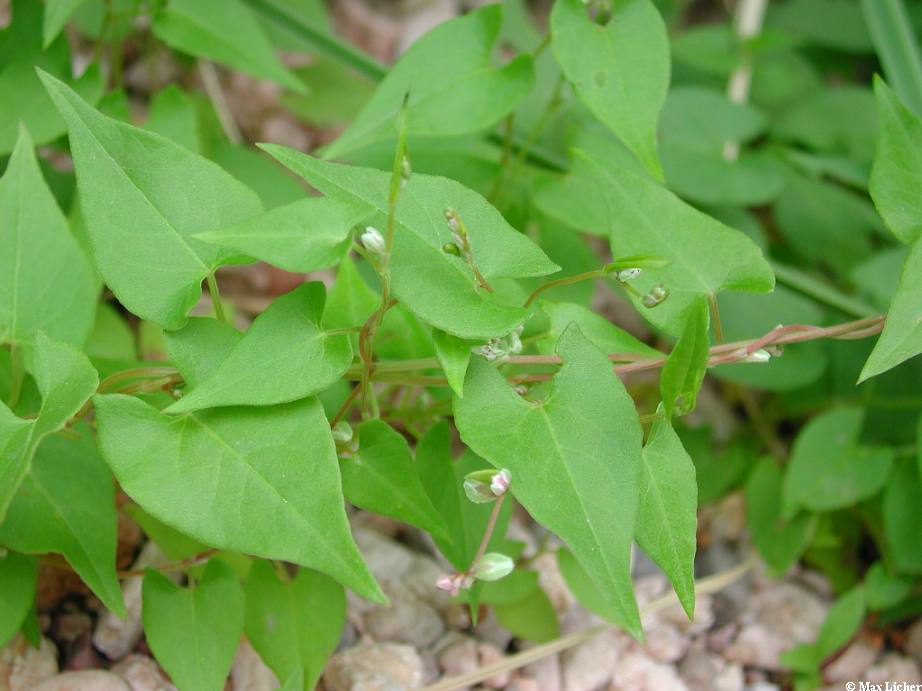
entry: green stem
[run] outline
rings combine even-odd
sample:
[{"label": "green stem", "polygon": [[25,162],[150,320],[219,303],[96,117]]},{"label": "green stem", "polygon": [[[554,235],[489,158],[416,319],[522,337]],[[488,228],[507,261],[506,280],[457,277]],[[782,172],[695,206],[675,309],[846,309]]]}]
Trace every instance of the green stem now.
[{"label": "green stem", "polygon": [[854,297],[847,295],[798,269],[772,260],[771,264],[778,282],[821,303],[838,310],[843,313],[858,318],[863,318],[873,316],[879,313],[875,308]]},{"label": "green stem", "polygon": [[528,297],[522,306],[525,308],[529,307],[540,294],[553,288],[568,285],[586,280],[604,277],[607,273],[605,269],[597,269],[571,276],[558,279],[543,284],[534,290]]},{"label": "green stem", "polygon": [[720,315],[719,308],[716,297],[713,293],[708,293],[707,298],[711,319],[714,329],[715,339],[718,344],[723,344],[725,341],[724,332]]},{"label": "green stem", "polygon": [[217,282],[213,272],[208,274],[207,281],[209,292],[217,319],[226,323],[230,323],[225,312],[221,299]]}]

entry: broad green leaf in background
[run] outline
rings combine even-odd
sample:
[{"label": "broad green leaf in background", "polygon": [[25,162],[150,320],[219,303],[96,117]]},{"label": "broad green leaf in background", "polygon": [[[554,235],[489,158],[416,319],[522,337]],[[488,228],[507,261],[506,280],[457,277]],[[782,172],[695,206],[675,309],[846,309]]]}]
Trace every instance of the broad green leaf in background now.
[{"label": "broad green leaf in background", "polygon": [[545,591],[539,587],[535,587],[525,598],[513,603],[492,605],[498,623],[517,637],[535,643],[544,643],[560,637],[560,628],[556,612]]},{"label": "broad green leaf in background", "polygon": [[783,495],[783,517],[790,520],[801,507],[820,512],[843,508],[875,495],[884,485],[890,473],[893,461],[893,449],[888,447],[869,447],[859,445],[858,438],[864,418],[864,411],[859,408],[838,408],[826,412],[812,419],[799,433],[792,448],[791,459],[785,475]]},{"label": "broad green leaf in background", "polygon": [[657,154],[656,136],[658,118],[665,99],[669,81],[670,65],[668,39],[665,26],[657,8],[650,0],[626,0],[612,4],[612,16],[604,26],[597,24],[589,15],[585,4],[579,0],[556,0],[550,18],[553,52],[564,74],[574,86],[577,95],[595,115],[622,139],[626,145],[655,177],[662,178],[662,170]]},{"label": "broad green leaf in background", "polygon": [[92,269],[71,233],[66,220],[41,174],[28,131],[21,127],[18,142],[0,182],[0,245],[4,248],[0,255],[0,342],[11,342],[26,349],[30,348],[38,330],[53,338],[79,347],[83,345],[93,325],[97,290]]},{"label": "broad green leaf in background", "polygon": [[[873,92],[865,86],[841,85],[834,88],[825,88],[796,101],[782,113],[772,126],[771,133],[774,138],[803,145],[815,151],[847,156],[869,165],[874,155],[875,140],[878,130],[878,116]],[[841,117],[846,112],[848,117]]]},{"label": "broad green leaf in background", "polygon": [[61,37],[43,50],[41,43],[43,4],[32,0],[16,0],[12,5],[13,24],[0,32],[0,100],[5,105],[0,111],[0,156],[13,151],[21,123],[27,127],[37,144],[44,144],[57,138],[66,131],[65,123],[52,104],[36,73],[38,67],[68,82],[84,98],[95,104],[104,92],[104,80],[97,64],[91,64],[78,79],[74,79],[67,39]]},{"label": "broad green leaf in background", "polygon": [[642,432],[634,405],[608,361],[574,326],[563,333],[557,346],[564,363],[544,401],[531,401],[518,394],[493,366],[481,358],[472,358],[465,384],[465,397],[454,402],[455,418],[463,442],[498,468],[508,468],[512,474],[511,491],[536,521],[562,538],[610,599],[620,625],[637,637],[642,635],[630,574],[630,553],[638,501],[637,476],[641,461]]},{"label": "broad green leaf in background", "polygon": [[198,239],[220,246],[229,247],[292,272],[311,272],[337,264],[342,259],[351,243],[351,230],[370,213],[366,207],[341,200],[326,198],[305,198],[287,205],[275,208],[262,215],[231,227],[196,235]]},{"label": "broad green leaf in background", "polygon": [[903,266],[898,287],[888,311],[885,326],[858,379],[859,383],[887,371],[922,352],[922,235],[913,244]]},{"label": "broad green leaf in background", "polygon": [[103,116],[60,81],[43,72],[42,80],[67,122],[76,169],[82,211],[91,240],[95,262],[110,289],[131,312],[171,330],[182,327],[186,320],[186,311],[199,300],[201,281],[220,265],[238,259],[236,252],[192,239],[192,235],[233,224],[261,213],[262,205],[254,193],[211,162],[158,135]]},{"label": "broad green leaf in background", "polygon": [[635,536],[638,544],[662,569],[670,580],[689,619],[693,619],[695,606],[694,566],[697,526],[697,496],[694,465],[668,420],[657,420],[653,425],[647,442],[643,449],[643,461],[639,475],[639,503]]},{"label": "broad green leaf in background", "polygon": [[8,552],[0,561],[0,645],[5,645],[21,627],[33,605],[36,591],[37,569],[36,559],[13,552]]},{"label": "broad green leaf in background", "polygon": [[304,672],[299,691],[312,691],[315,687],[327,660],[337,647],[346,620],[346,598],[342,587],[337,582],[318,572],[307,569],[299,569],[295,577],[287,581],[280,580],[269,562],[257,561],[250,571],[246,585],[246,615],[245,630],[248,639],[264,661],[279,679],[286,679],[298,670]]},{"label": "broad green leaf in background", "polygon": [[114,306],[107,302],[101,302],[97,307],[93,329],[90,334],[84,346],[84,351],[92,360],[133,361],[137,355],[135,340],[135,334],[124,318]]},{"label": "broad green leaf in background", "polygon": [[247,6],[239,0],[169,0],[165,8],[154,15],[153,29],[156,36],[176,50],[216,61],[253,76],[272,80],[292,90],[302,92],[306,87],[283,66],[258,22]]},{"label": "broad green leaf in background", "polygon": [[673,89],[667,98],[660,124],[660,154],[669,187],[683,197],[703,204],[751,205],[769,202],[778,195],[784,184],[781,165],[769,155],[744,149],[738,159],[729,162],[724,156],[724,147],[729,140],[745,145],[763,133],[767,124],[766,116],[753,106],[731,103],[724,94],[706,88],[685,86]]},{"label": "broad green leaf in background", "polygon": [[633,282],[643,292],[656,283],[662,283],[670,292],[663,304],[651,309],[640,306],[637,298],[631,297],[643,316],[654,324],[676,335],[682,326],[681,314],[697,297],[727,290],[750,292],[769,292],[774,286],[774,274],[758,246],[742,233],[730,228],[692,207],[652,180],[634,175],[624,170],[612,170],[603,163],[587,157],[605,194],[607,203],[607,224],[613,256],[648,254],[663,257],[671,262],[668,266],[644,274]]},{"label": "broad green leaf in background", "polygon": [[[393,249],[390,268],[394,296],[419,317],[440,329],[463,338],[486,338],[505,335],[525,319],[526,311],[519,307],[499,304],[493,295],[478,287],[475,277],[464,261],[443,251],[443,246],[453,238],[443,213],[447,208],[454,209],[468,228],[474,262],[486,279],[543,276],[558,269],[530,239],[514,230],[482,196],[447,178],[414,174],[401,192],[397,207]],[[365,168],[332,164],[281,146],[263,145],[264,149],[327,196],[366,206],[372,211],[371,224],[380,229],[385,228],[390,173]]]},{"label": "broad green leaf in background", "polygon": [[770,27],[782,28],[816,45],[840,51],[863,54],[873,52],[873,46],[858,3],[850,0],[789,0],[785,2],[772,4],[767,15],[766,24]]},{"label": "broad green leaf in background", "polygon": [[747,525],[754,543],[760,555],[770,568],[772,575],[780,578],[796,562],[806,549],[815,524],[815,517],[807,513],[800,513],[789,521],[782,518],[782,474],[774,460],[766,458],[758,462],[746,482],[745,492]]},{"label": "broad green leaf in background", "polygon": [[463,385],[471,355],[471,343],[462,339],[434,328],[432,335],[433,345],[440,364],[451,388],[459,397],[463,397]]},{"label": "broad green leaf in background", "polygon": [[[875,48],[888,80],[903,99],[917,114],[922,115],[922,56],[916,36],[918,35],[918,20],[913,27],[913,19],[918,19],[918,11],[913,18],[908,11],[910,4],[900,0],[861,0],[863,16]],[[919,10],[914,4],[912,9]]]},{"label": "broad green leaf in background", "polygon": [[408,134],[433,137],[460,135],[480,131],[492,125],[508,114],[531,89],[534,74],[531,56],[521,55],[500,68],[491,67],[491,53],[498,36],[502,19],[502,5],[492,3],[459,18],[441,23],[415,43],[390,70],[373,95],[348,128],[324,153],[326,158],[335,158],[353,150],[396,135],[395,122],[405,96],[409,94],[406,109]]},{"label": "broad green leaf in background", "polygon": [[922,233],[922,120],[902,103],[898,95],[879,78],[875,78],[874,87],[877,100],[880,129],[870,182],[870,191],[876,207],[892,233],[903,243],[912,244]]},{"label": "broad green leaf in background", "polygon": [[694,462],[699,506],[704,506],[715,502],[740,485],[754,463],[753,455],[742,441],[738,439],[726,446],[714,444],[714,431],[708,427],[691,428],[683,427],[678,432],[684,447]]},{"label": "broad green leaf in background", "polygon": [[893,297],[897,291],[901,272],[910,249],[902,245],[886,247],[874,252],[852,270],[849,277],[862,296],[883,313],[887,311]]},{"label": "broad green leaf in background", "polygon": [[602,316],[583,306],[572,303],[541,301],[541,308],[550,319],[550,325],[547,338],[540,339],[539,346],[543,352],[552,352],[559,338],[572,322],[577,324],[582,334],[604,353],[625,353],[642,355],[648,357],[661,357],[663,353],[649,346]]},{"label": "broad green leaf in background", "polygon": [[167,138],[196,153],[203,153],[202,136],[196,104],[193,98],[174,84],[170,84],[156,93],[151,100],[147,120],[143,128]]},{"label": "broad green leaf in background", "polygon": [[337,61],[322,58],[315,55],[311,63],[294,70],[295,74],[309,88],[309,94],[283,94],[281,101],[283,105],[300,119],[315,126],[329,127],[351,122],[374,93],[375,84]]},{"label": "broad green leaf in background", "polygon": [[344,454],[340,461],[340,469],[345,497],[351,503],[366,510],[389,516],[423,529],[430,533],[447,539],[448,535],[444,521],[430,500],[421,482],[408,444],[405,438],[381,420],[368,420],[357,428],[359,449],[352,455]]},{"label": "broad green leaf in background", "polygon": [[[825,315],[815,302],[782,286],[776,286],[772,292],[767,294],[724,293],[718,299],[721,319],[726,340],[730,342],[747,339],[769,332],[780,324],[822,324]],[[715,378],[735,382],[750,387],[772,391],[785,391],[802,387],[816,381],[826,368],[826,354],[823,344],[807,342],[784,350],[783,354],[772,358],[766,363],[744,363],[721,365],[710,370],[709,374]]]},{"label": "broad green leaf in background", "polygon": [[45,0],[44,7],[42,37],[43,35],[43,45],[46,49],[60,33],[73,14],[87,0]]},{"label": "broad green leaf in background", "polygon": [[224,688],[244,625],[245,596],[234,572],[222,559],[215,558],[209,561],[202,578],[193,589],[182,588],[156,570],[148,569],[144,576],[142,593],[143,603],[143,622],[146,639],[158,662],[179,688],[200,691],[219,691]]},{"label": "broad green leaf in background", "polygon": [[302,199],[305,195],[304,185],[282,166],[254,148],[234,144],[222,139],[211,145],[208,152],[209,158],[256,193],[267,209],[288,204]]},{"label": "broad green leaf in background", "polygon": [[710,343],[709,336],[709,315],[707,299],[700,297],[689,305],[684,314],[684,326],[662,369],[660,376],[660,388],[665,417],[668,421],[676,413],[681,416],[694,410],[698,391],[701,387],[708,364]]},{"label": "broad green leaf in background", "polygon": [[606,620],[613,623],[620,623],[620,617],[618,609],[612,605],[610,598],[603,592],[569,549],[561,548],[556,553],[558,567],[569,590],[583,607]]},{"label": "broad green leaf in background", "polygon": [[919,528],[918,509],[922,504],[922,482],[918,469],[912,461],[904,459],[897,463],[893,474],[884,491],[882,511],[885,534],[890,547],[896,569],[901,573],[922,574],[922,542],[919,538]]},{"label": "broad green leaf in background", "polygon": [[347,334],[330,334],[319,327],[325,300],[325,288],[321,282],[309,282],[278,298],[252,324],[247,332],[212,373],[166,410],[171,413],[186,412],[210,407],[236,405],[269,405],[288,402],[309,396],[321,391],[339,379],[352,362],[352,348]]},{"label": "broad green leaf in background", "polygon": [[274,407],[229,408],[177,416],[164,415],[142,401],[129,396],[111,395],[94,398],[101,450],[124,491],[153,517],[208,545],[272,559],[281,559],[323,571],[369,599],[384,601],[382,593],[361,558],[349,532],[332,436],[321,406],[314,398]]},{"label": "broad green leaf in background", "polygon": [[834,184],[792,173],[774,208],[774,218],[778,229],[786,242],[803,258],[844,273],[870,254],[874,235],[885,233],[883,224],[865,197]]},{"label": "broad green leaf in background", "polygon": [[913,593],[915,582],[913,578],[900,576],[890,573],[883,561],[877,561],[866,571],[864,584],[867,596],[868,610],[882,610],[898,605]]},{"label": "broad green leaf in background", "polygon": [[61,429],[94,393],[98,384],[98,375],[86,356],[68,345],[49,339],[39,332],[33,350],[31,373],[41,395],[41,406],[33,419],[27,421],[17,417],[4,405],[0,403],[0,484],[0,521],[1,523],[11,500],[28,472],[32,456],[44,437]]},{"label": "broad green leaf in background", "polygon": [[120,616],[124,616],[125,610],[115,568],[117,521],[114,490],[111,473],[100,456],[93,436],[88,428],[83,427],[77,440],[54,435],[46,438],[36,452],[31,468],[10,505],[6,518],[0,526],[0,543],[22,553],[37,554],[53,552],[61,553],[106,607]]}]

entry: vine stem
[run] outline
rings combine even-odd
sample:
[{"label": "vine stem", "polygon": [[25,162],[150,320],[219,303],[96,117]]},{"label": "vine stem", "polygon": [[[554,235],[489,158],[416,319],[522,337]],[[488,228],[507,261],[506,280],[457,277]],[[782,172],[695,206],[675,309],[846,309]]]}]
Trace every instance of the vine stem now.
[{"label": "vine stem", "polygon": [[244,140],[243,136],[231,112],[223,91],[217,71],[213,63],[206,60],[199,60],[198,67],[204,88],[214,108],[221,126],[229,140],[235,144],[242,144]]},{"label": "vine stem", "polygon": [[230,324],[223,306],[217,282],[214,273],[212,272],[208,274],[206,279],[209,292],[217,320]]},{"label": "vine stem", "polygon": [[604,268],[589,271],[550,281],[541,285],[530,294],[522,306],[526,308],[530,306],[540,294],[553,288],[568,285],[586,280],[605,277],[608,274]]},{"label": "vine stem", "polygon": [[361,329],[359,337],[359,353],[362,364],[360,387],[363,417],[378,417],[379,413],[371,382],[375,367],[373,348],[374,337],[388,309],[395,303],[390,296],[390,264],[396,220],[396,208],[403,177],[407,143],[407,109],[410,92],[406,92],[397,120],[397,141],[391,175],[388,199],[388,213],[384,239],[385,245],[378,268],[382,283],[381,300],[379,308],[370,316]]},{"label": "vine stem", "polygon": [[[493,676],[520,668],[544,658],[572,648],[604,632],[618,630],[615,626],[604,624],[587,628],[583,630],[509,656],[471,672],[446,679],[424,688],[423,691],[454,691],[475,685]],[[738,565],[695,582],[695,590],[696,596],[711,594],[719,591],[738,580],[754,567],[756,561],[755,556],[751,556]],[[672,592],[654,600],[641,607],[641,616],[647,616],[678,604],[678,597]]]},{"label": "vine stem", "polygon": [[495,502],[477,552],[465,573],[469,575],[473,573],[485,553],[492,538],[507,492],[501,495]]}]

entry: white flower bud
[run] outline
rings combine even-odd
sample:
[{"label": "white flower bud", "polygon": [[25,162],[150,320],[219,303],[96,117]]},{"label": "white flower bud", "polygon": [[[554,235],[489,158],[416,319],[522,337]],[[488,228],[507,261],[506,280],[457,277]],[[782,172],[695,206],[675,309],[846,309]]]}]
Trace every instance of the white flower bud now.
[{"label": "white flower bud", "polygon": [[509,557],[500,553],[487,553],[482,558],[475,568],[471,575],[477,580],[488,581],[496,581],[508,575],[514,568],[514,561]]},{"label": "white flower bud", "polygon": [[354,432],[351,426],[348,422],[343,420],[343,421],[338,422],[332,430],[332,436],[336,442],[347,443],[353,439]]},{"label": "white flower bud", "polygon": [[635,267],[622,270],[617,273],[617,279],[622,282],[626,282],[634,279],[642,273],[642,269]]},{"label": "white flower bud", "polygon": [[475,479],[465,479],[462,486],[466,496],[471,502],[479,504],[492,502],[496,499],[496,495],[492,491],[492,486],[488,487],[485,483]]},{"label": "white flower bud", "polygon": [[490,487],[490,491],[497,497],[504,495],[509,488],[511,480],[511,472],[507,469],[503,468],[491,478]]},{"label": "white flower bud", "polygon": [[362,234],[360,238],[362,245],[369,251],[379,255],[384,254],[386,247],[385,240],[381,232],[369,225]]},{"label": "white flower bud", "polygon": [[771,357],[771,353],[768,350],[764,349],[759,349],[749,354],[740,360],[740,362],[753,363],[766,363],[770,361]]},{"label": "white flower bud", "polygon": [[508,352],[511,354],[515,354],[521,352],[523,345],[521,339],[521,334],[524,329],[524,325],[520,325],[507,336],[508,346]]},{"label": "white flower bud", "polygon": [[457,596],[461,589],[467,589],[472,585],[473,581],[471,577],[461,573],[443,574],[436,580],[436,587],[441,590],[448,592],[453,596]]}]

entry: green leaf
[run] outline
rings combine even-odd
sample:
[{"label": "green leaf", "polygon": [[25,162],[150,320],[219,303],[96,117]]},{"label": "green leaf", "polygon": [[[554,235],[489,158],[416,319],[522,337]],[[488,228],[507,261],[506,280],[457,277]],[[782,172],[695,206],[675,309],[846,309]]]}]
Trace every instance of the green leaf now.
[{"label": "green leaf", "polygon": [[406,439],[381,420],[368,420],[357,428],[359,447],[355,454],[342,456],[340,463],[344,494],[349,502],[366,510],[392,517],[423,529],[432,534],[447,539],[448,534],[442,518],[430,500],[421,482]]},{"label": "green leaf", "polygon": [[196,103],[191,96],[187,94],[174,84],[170,84],[155,94],[150,103],[148,119],[144,127],[177,143],[196,153],[202,153],[202,138]]},{"label": "green leaf", "polygon": [[352,348],[347,334],[331,334],[319,327],[325,300],[325,289],[321,282],[309,282],[278,298],[253,323],[247,332],[212,373],[166,410],[171,413],[186,412],[210,407],[236,405],[269,405],[288,402],[312,395],[326,388],[340,378],[352,362]]},{"label": "green leaf", "polygon": [[[683,197],[699,203],[717,205],[755,205],[771,201],[780,193],[784,184],[783,169],[777,160],[761,152],[746,151],[746,145],[765,131],[767,119],[764,114],[752,106],[733,103],[722,93],[701,87],[679,87],[670,92],[664,108],[660,125],[660,154],[670,189]],[[737,142],[743,149],[738,159],[730,161],[725,158],[724,149],[728,142]]]},{"label": "green leaf", "polygon": [[[486,338],[506,335],[526,318],[526,311],[519,307],[500,304],[494,295],[479,288],[471,270],[462,259],[445,253],[442,247],[453,238],[443,213],[448,208],[454,209],[468,228],[474,261],[480,272],[489,280],[496,278],[517,278],[546,275],[558,269],[535,244],[512,228],[482,196],[447,178],[414,174],[401,192],[397,206],[394,239],[390,268],[393,293],[398,300],[422,319],[442,330],[462,338]],[[278,145],[261,145],[265,150],[328,196],[365,206],[372,212],[371,224],[379,228],[385,228],[390,173],[364,168],[329,163]]]},{"label": "green leaf", "polygon": [[178,561],[192,557],[206,551],[207,547],[201,543],[166,525],[146,512],[139,505],[132,503],[128,503],[121,508],[131,519],[141,527],[144,532],[161,550],[170,560]]},{"label": "green leaf", "polygon": [[850,0],[788,0],[790,1],[773,5],[767,19],[768,26],[782,28],[811,43],[835,50],[862,54],[871,52],[873,48],[867,28],[864,23],[861,10],[857,3]]},{"label": "green leaf", "polygon": [[85,344],[84,351],[91,359],[115,361],[134,361],[137,357],[137,351],[134,332],[116,308],[108,302],[102,302],[97,307],[93,328]]},{"label": "green leaf", "polygon": [[46,0],[44,4],[43,29],[43,45],[46,49],[60,33],[66,24],[77,9],[87,1],[85,0]]},{"label": "green leaf", "polygon": [[434,328],[432,335],[433,343],[437,357],[451,388],[459,397],[463,397],[463,385],[471,355],[471,343]]},{"label": "green leaf", "polygon": [[612,16],[605,26],[600,26],[589,17],[585,4],[577,0],[556,0],[550,18],[553,50],[564,74],[573,85],[578,96],[598,118],[621,138],[628,147],[654,176],[662,179],[662,171],[656,152],[657,123],[667,92],[670,69],[668,39],[664,23],[654,4],[648,0],[626,0],[612,4]]},{"label": "green leaf", "polygon": [[256,408],[229,408],[178,416],[164,415],[142,401],[128,396],[111,395],[94,398],[101,450],[125,492],[153,517],[193,538],[211,546],[268,558],[289,561],[325,572],[362,595],[381,602],[385,599],[361,558],[348,530],[333,439],[321,405],[314,398],[280,406]]},{"label": "green leaf", "polygon": [[0,646],[5,646],[21,627],[33,606],[36,592],[37,566],[35,559],[13,552],[7,552],[6,556],[0,559]]},{"label": "green leaf", "polygon": [[773,576],[780,577],[797,561],[807,547],[815,525],[815,516],[805,513],[799,514],[789,521],[782,518],[782,475],[775,462],[768,457],[760,461],[751,472],[745,487],[746,513],[747,524],[753,541],[760,555],[768,565]]},{"label": "green leaf", "polygon": [[182,589],[164,575],[152,569],[146,570],[142,589],[144,630],[147,641],[157,660],[179,688],[200,691],[221,691],[230,670],[244,623],[244,594],[233,569],[220,559],[211,559],[195,589]]},{"label": "green leaf", "polygon": [[98,64],[91,64],[79,79],[74,79],[67,39],[62,37],[53,42],[43,52],[41,44],[42,26],[42,4],[29,0],[17,0],[13,5],[13,23],[0,33],[0,100],[5,104],[0,113],[0,156],[13,150],[22,123],[27,127],[37,144],[44,144],[54,140],[66,131],[65,123],[52,104],[36,73],[38,67],[66,81],[87,100],[95,103],[103,95],[105,84]]},{"label": "green leaf", "polygon": [[718,293],[723,290],[765,293],[774,288],[774,274],[758,246],[743,234],[698,211],[655,182],[622,169],[614,170],[606,164],[581,153],[590,164],[587,168],[597,176],[595,181],[586,180],[587,184],[600,185],[607,202],[606,223],[614,256],[649,254],[669,259],[670,265],[645,273],[633,282],[641,292],[656,283],[662,283],[671,292],[665,302],[652,309],[642,307],[636,296],[631,298],[646,319],[672,333],[677,333],[682,323],[680,315],[698,296]]},{"label": "green leaf", "polygon": [[519,603],[531,594],[534,589],[538,588],[538,572],[534,571],[516,569],[505,577],[495,581],[482,583],[481,600],[484,604],[493,605],[507,605]]},{"label": "green leaf", "polygon": [[865,588],[867,596],[867,605],[869,610],[877,611],[897,606],[912,594],[915,585],[914,578],[903,577],[889,573],[882,561],[877,561],[869,568],[865,575]]},{"label": "green leaf", "polygon": [[287,205],[275,208],[262,215],[231,227],[196,235],[198,239],[220,246],[229,247],[292,272],[310,272],[338,264],[351,244],[351,229],[368,215],[368,210],[362,206],[328,198],[305,198]]},{"label": "green leaf", "polygon": [[[416,447],[416,466],[422,483],[432,503],[442,515],[444,523],[450,533],[449,540],[437,535],[433,537],[439,549],[454,567],[460,571],[468,567],[476,554],[493,506],[485,504],[475,504],[467,499],[463,490],[463,480],[469,473],[487,468],[487,464],[470,451],[457,460],[453,460],[451,454],[451,434],[447,422],[443,420],[437,423],[427,431]],[[498,520],[496,529],[488,547],[488,551],[499,551],[511,510],[511,503],[506,502]]]},{"label": "green leaf", "polygon": [[834,653],[846,645],[863,623],[867,610],[866,593],[864,586],[857,586],[841,596],[832,606],[829,610],[819,632],[816,644],[820,658],[824,658]]},{"label": "green leaf", "polygon": [[639,503],[635,536],[638,544],[662,569],[670,580],[689,619],[693,619],[695,603],[694,568],[697,525],[697,493],[694,464],[668,421],[659,420],[654,423],[643,451],[643,461],[639,478]]},{"label": "green leaf", "polygon": [[844,508],[875,495],[883,486],[889,476],[893,461],[893,448],[859,446],[858,437],[864,420],[864,410],[857,408],[839,408],[824,413],[812,419],[799,433],[792,449],[791,459],[784,480],[783,516],[788,519],[792,518],[801,507],[820,512]]},{"label": "green leaf", "polygon": [[408,135],[442,137],[466,134],[486,129],[508,114],[531,89],[534,77],[531,56],[519,55],[500,68],[492,68],[490,58],[502,23],[502,7],[494,4],[485,6],[464,16],[441,23],[415,43],[390,70],[371,98],[349,127],[324,153],[326,158],[336,158],[356,149],[396,135],[395,123],[405,95],[409,94],[406,113]]},{"label": "green leaf", "polygon": [[908,12],[903,0],[861,0],[864,20],[887,78],[916,113],[922,115],[922,57],[916,37],[918,22],[913,26],[912,19],[918,17],[918,13],[913,17]]},{"label": "green leaf", "polygon": [[577,600],[584,608],[610,622],[619,624],[620,614],[617,608],[613,606],[608,595],[602,591],[573,554],[569,550],[561,548],[556,553],[558,567],[567,586]]},{"label": "green leaf", "polygon": [[874,86],[880,123],[880,131],[870,179],[870,192],[876,207],[892,233],[903,243],[912,244],[922,233],[922,119],[907,108],[896,93],[879,78],[875,78]]},{"label": "green leaf", "polygon": [[166,7],[154,16],[153,30],[157,37],[176,50],[222,63],[253,76],[272,80],[294,91],[303,92],[306,87],[283,66],[258,22],[246,5],[238,0],[169,0]]},{"label": "green leaf", "polygon": [[559,637],[560,631],[557,615],[545,591],[541,587],[536,587],[524,598],[516,602],[508,604],[499,604],[492,606],[498,623],[519,638],[535,643],[544,643]]},{"label": "green leaf", "polygon": [[279,679],[286,679],[299,670],[304,674],[299,686],[291,686],[304,691],[310,691],[315,688],[328,658],[336,649],[345,623],[346,613],[346,600],[344,591],[338,583],[318,572],[301,568],[294,578],[284,582],[278,579],[271,565],[263,560],[253,565],[246,583],[246,635],[263,660],[273,671]]},{"label": "green leaf", "polygon": [[68,345],[51,340],[39,331],[33,350],[32,374],[42,398],[41,406],[34,420],[28,421],[18,418],[5,405],[0,404],[0,485],[0,523],[20,483],[28,473],[32,456],[44,437],[61,429],[94,393],[98,384],[97,373],[85,356]]},{"label": "green leaf", "polygon": [[571,323],[575,323],[586,338],[605,353],[623,353],[636,354],[648,357],[661,357],[663,353],[647,345],[623,329],[617,326],[604,317],[583,306],[573,303],[541,301],[541,308],[550,319],[550,324],[547,338],[543,338],[539,343],[542,351],[551,353],[559,338]]},{"label": "green leaf", "polygon": [[887,371],[922,352],[922,237],[919,237],[912,246],[903,266],[897,290],[892,300],[883,331],[878,339],[859,376],[858,383]]},{"label": "green leaf", "polygon": [[63,83],[44,72],[40,75],[53,101],[68,123],[70,142],[76,168],[83,216],[86,222],[97,267],[114,294],[133,313],[171,330],[184,326],[187,311],[200,299],[200,282],[216,268],[237,258],[235,252],[195,240],[193,234],[234,224],[261,213],[261,204],[256,195],[213,163],[160,136],[101,115]]},{"label": "green leaf", "polygon": [[481,358],[472,359],[465,384],[465,397],[454,401],[455,418],[462,440],[497,468],[508,468],[512,473],[511,491],[536,521],[561,537],[610,599],[620,625],[636,636],[642,635],[630,574],[630,554],[638,502],[637,475],[641,462],[642,432],[634,405],[608,361],[574,326],[563,333],[557,347],[564,363],[545,399],[536,402],[519,395],[494,367]]},{"label": "green leaf", "polygon": [[41,174],[28,131],[22,127],[16,147],[0,181],[0,245],[6,249],[0,254],[0,342],[13,342],[28,349],[40,329],[52,338],[82,347],[93,325],[97,291],[93,271],[70,231],[66,220]]},{"label": "green leaf", "polygon": [[187,387],[194,388],[213,377],[224,361],[245,336],[228,323],[212,318],[193,317],[189,319],[184,327],[176,331],[165,332],[163,335],[170,357],[182,374]]},{"label": "green leaf", "polygon": [[87,427],[81,427],[78,440],[53,435],[46,438],[36,452],[31,468],[10,505],[6,518],[0,527],[0,542],[20,552],[31,554],[61,553],[106,607],[120,616],[124,616],[125,610],[115,568],[115,557],[117,542],[117,519],[112,476],[99,454],[93,435]]},{"label": "green leaf", "polygon": [[708,304],[704,297],[698,297],[687,309],[684,316],[685,325],[676,343],[663,366],[660,377],[660,390],[666,419],[670,420],[674,414],[684,415],[694,410],[697,394],[702,384],[708,363],[710,343],[708,334],[709,322]]},{"label": "green leaf", "polygon": [[920,474],[911,461],[905,460],[897,464],[884,492],[882,510],[885,535],[892,554],[895,568],[901,573],[922,574],[922,540],[920,540],[920,530],[918,512],[922,502],[922,482]]}]

